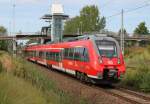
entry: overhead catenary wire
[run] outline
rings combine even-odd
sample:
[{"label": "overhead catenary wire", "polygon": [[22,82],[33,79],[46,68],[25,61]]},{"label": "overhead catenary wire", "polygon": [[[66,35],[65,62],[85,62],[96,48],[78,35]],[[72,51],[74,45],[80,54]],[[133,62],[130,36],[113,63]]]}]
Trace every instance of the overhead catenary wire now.
[{"label": "overhead catenary wire", "polygon": [[114,2],[114,0],[110,0],[108,1],[104,4],[101,6],[101,9],[105,8],[107,6],[113,2]]},{"label": "overhead catenary wire", "polygon": [[[146,7],[150,6],[150,0],[146,1],[148,2],[144,2],[147,3],[143,5],[135,8],[124,11],[124,14],[132,12]],[[121,12],[119,12],[117,13],[107,17],[105,18],[108,19],[122,14],[121,13]]]},{"label": "overhead catenary wire", "polygon": [[123,55],[124,53],[124,14],[132,12],[140,9],[146,7],[150,6],[150,0],[143,2],[146,3],[141,6],[136,7],[136,8],[131,9],[124,11],[122,8],[122,11],[114,14],[110,16],[104,18],[108,19],[119,15],[120,16],[121,14],[121,29],[120,42],[121,47]]}]

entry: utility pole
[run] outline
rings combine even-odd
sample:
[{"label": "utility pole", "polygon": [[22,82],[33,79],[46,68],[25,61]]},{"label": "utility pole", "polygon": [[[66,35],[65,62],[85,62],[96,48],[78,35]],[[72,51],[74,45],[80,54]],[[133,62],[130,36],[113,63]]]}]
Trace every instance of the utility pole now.
[{"label": "utility pole", "polygon": [[124,10],[122,8],[121,15],[121,30],[120,41],[121,49],[124,56]]},{"label": "utility pole", "polygon": [[16,4],[14,2],[13,7],[13,36],[15,33],[15,10]]},{"label": "utility pole", "polygon": [[14,35],[13,42],[13,56],[16,56],[16,45],[15,32],[15,9],[16,5],[14,1],[13,8],[13,37]]},{"label": "utility pole", "polygon": [[11,20],[9,23],[9,36],[11,36]]}]

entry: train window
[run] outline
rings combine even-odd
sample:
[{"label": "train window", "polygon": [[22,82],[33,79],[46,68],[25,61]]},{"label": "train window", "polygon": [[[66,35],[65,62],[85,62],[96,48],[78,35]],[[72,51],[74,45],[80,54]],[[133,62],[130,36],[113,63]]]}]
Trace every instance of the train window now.
[{"label": "train window", "polygon": [[79,48],[80,61],[84,61],[85,57],[84,59],[84,48]]},{"label": "train window", "polygon": [[48,55],[46,56],[48,60],[51,60],[59,62],[62,60],[61,56],[59,52],[49,52],[45,55]]},{"label": "train window", "polygon": [[55,57],[55,61],[59,62],[59,53],[58,52],[54,54],[57,55]]},{"label": "train window", "polygon": [[52,53],[50,51],[49,53],[48,57],[49,55],[48,59],[51,60],[52,58]]},{"label": "train window", "polygon": [[87,48],[84,48],[84,54],[83,52],[84,56],[84,60],[85,62],[89,62],[89,56]]},{"label": "train window", "polygon": [[54,56],[53,61],[56,61],[56,55],[58,55],[54,52],[53,51]]},{"label": "train window", "polygon": [[39,58],[44,58],[44,52],[39,52]]},{"label": "train window", "polygon": [[33,51],[33,56],[36,57],[36,51]]},{"label": "train window", "polygon": [[30,58],[30,52],[29,50],[28,55]]},{"label": "train window", "polygon": [[36,57],[40,56],[39,55],[39,52],[37,50],[36,52]]},{"label": "train window", "polygon": [[49,60],[52,60],[52,52],[49,52]]},{"label": "train window", "polygon": [[69,49],[67,47],[64,51],[64,58],[67,59],[68,59]]},{"label": "train window", "polygon": [[55,60],[55,54],[56,53],[52,52],[52,60]]},{"label": "train window", "polygon": [[48,56],[49,58],[49,53],[47,51],[46,56],[47,61],[49,59]]},{"label": "train window", "polygon": [[29,56],[29,50],[27,53],[27,56]]},{"label": "train window", "polygon": [[110,41],[106,41],[108,40],[98,41],[100,40],[96,41],[96,43],[98,47],[99,52],[102,57],[104,56],[105,57],[112,58],[113,57],[117,57],[117,47],[115,43],[116,42]]},{"label": "train window", "polygon": [[43,59],[44,54],[45,53],[41,52],[41,58]]},{"label": "train window", "polygon": [[46,58],[47,60],[51,60],[52,59],[51,52],[47,52],[46,54]]},{"label": "train window", "polygon": [[51,52],[48,52],[48,57],[47,55],[49,61],[50,59],[51,61]]},{"label": "train window", "polygon": [[74,56],[74,60],[79,61],[80,61],[80,48],[75,48]]},{"label": "train window", "polygon": [[74,60],[74,48],[70,48],[69,50],[68,59],[73,60]]},{"label": "train window", "polygon": [[31,51],[31,57],[33,57],[33,51]]},{"label": "train window", "polygon": [[59,54],[59,61],[62,61],[62,50]]},{"label": "train window", "polygon": [[43,52],[43,59],[47,58],[46,57],[46,52]]},{"label": "train window", "polygon": [[75,48],[74,56],[74,60],[79,61],[88,62],[89,61],[88,50],[85,48],[80,48],[82,47],[78,48]]},{"label": "train window", "polygon": [[41,54],[43,53],[39,52],[39,57],[40,59],[42,55]]},{"label": "train window", "polygon": [[30,57],[32,57],[32,51],[30,51]]},{"label": "train window", "polygon": [[66,59],[70,59],[69,58],[70,47],[69,49],[68,47],[66,55]]},{"label": "train window", "polygon": [[46,59],[49,60],[50,60],[50,53],[48,51],[46,54]]},{"label": "train window", "polygon": [[70,47],[69,49],[68,47],[68,56],[65,58],[70,59],[69,55],[71,51]]},{"label": "train window", "polygon": [[33,51],[30,51],[29,54],[30,57],[33,57]]},{"label": "train window", "polygon": [[36,55],[36,51],[34,51],[34,57],[38,56]]}]

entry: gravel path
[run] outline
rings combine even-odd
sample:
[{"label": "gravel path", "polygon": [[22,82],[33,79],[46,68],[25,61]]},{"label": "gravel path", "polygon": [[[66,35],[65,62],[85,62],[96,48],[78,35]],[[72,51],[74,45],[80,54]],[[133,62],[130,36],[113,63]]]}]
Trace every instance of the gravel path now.
[{"label": "gravel path", "polygon": [[62,90],[66,92],[71,95],[76,96],[75,99],[79,100],[78,99],[81,97],[87,99],[87,100],[89,103],[90,104],[131,104],[127,102],[111,95],[106,93],[105,92],[98,89],[95,89],[95,88],[82,83],[80,81],[76,80],[70,76],[67,75],[63,73],[55,71],[51,71],[45,68],[41,67],[41,71],[47,75],[51,80],[55,81],[58,87]]}]

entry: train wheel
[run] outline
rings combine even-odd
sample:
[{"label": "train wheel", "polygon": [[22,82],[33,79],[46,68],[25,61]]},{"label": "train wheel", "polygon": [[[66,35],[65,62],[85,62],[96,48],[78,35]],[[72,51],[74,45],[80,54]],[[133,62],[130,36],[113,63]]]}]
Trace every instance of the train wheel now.
[{"label": "train wheel", "polygon": [[84,73],[80,73],[80,80],[83,82],[85,82],[85,77]]},{"label": "train wheel", "polygon": [[92,83],[91,79],[85,74],[84,73],[76,72],[76,78],[82,82],[88,83]]},{"label": "train wheel", "polygon": [[77,79],[81,80],[80,79],[80,72],[76,72],[76,75]]},{"label": "train wheel", "polygon": [[90,83],[91,82],[89,77],[85,74],[84,76],[85,78],[84,79],[86,83]]},{"label": "train wheel", "polygon": [[37,64],[37,60],[36,59],[35,64]]},{"label": "train wheel", "polygon": [[52,70],[52,65],[47,65],[48,69]]}]

